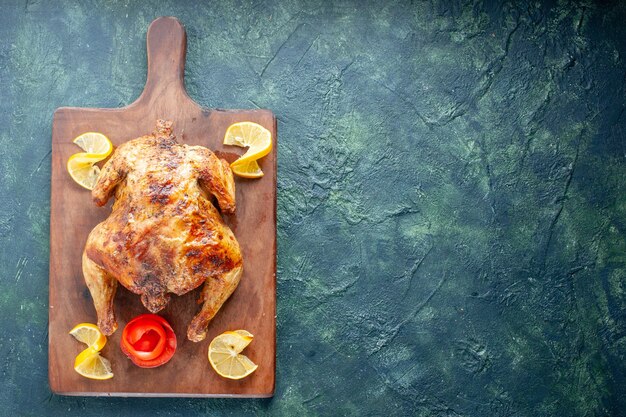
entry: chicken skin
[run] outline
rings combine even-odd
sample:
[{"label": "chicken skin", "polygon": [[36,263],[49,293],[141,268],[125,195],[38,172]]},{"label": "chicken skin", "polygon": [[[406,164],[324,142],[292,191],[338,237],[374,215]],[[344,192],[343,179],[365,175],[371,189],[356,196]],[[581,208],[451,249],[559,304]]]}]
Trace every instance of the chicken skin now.
[{"label": "chicken skin", "polygon": [[208,324],[238,285],[243,269],[243,261],[238,242],[212,202],[213,196],[223,213],[235,213],[235,193],[233,175],[227,162],[217,157],[205,147],[178,144],[173,134],[171,122],[158,120],[155,133],[129,141],[117,148],[102,170],[91,195],[96,205],[103,206],[113,194],[115,199],[110,216],[91,231],[82,257],[84,278],[93,299],[98,318],[98,326],[104,334],[111,335],[117,328],[113,305],[118,280],[127,289],[141,296],[141,301],[150,312],[155,313],[164,308],[168,302],[170,293],[182,295],[205,283],[201,293],[202,307],[188,327],[187,338],[196,342],[205,339]]}]

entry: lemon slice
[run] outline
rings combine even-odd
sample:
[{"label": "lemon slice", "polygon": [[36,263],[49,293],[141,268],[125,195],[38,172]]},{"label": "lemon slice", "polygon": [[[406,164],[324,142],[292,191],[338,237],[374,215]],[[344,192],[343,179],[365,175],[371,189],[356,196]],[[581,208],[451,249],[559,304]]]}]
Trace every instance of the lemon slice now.
[{"label": "lemon slice", "polygon": [[241,177],[248,178],[261,178],[264,174],[256,160],[247,162],[241,163],[234,163],[231,166],[233,173]]},{"label": "lemon slice", "polygon": [[76,137],[73,142],[86,152],[78,153],[71,156],[67,163],[67,169],[70,175],[78,184],[87,189],[92,190],[96,184],[100,169],[94,164],[105,159],[110,155],[113,149],[112,143],[105,135],[95,132],[87,132]]},{"label": "lemon slice", "polygon": [[97,181],[100,172],[100,168],[94,164],[100,160],[87,153],[78,153],[73,155],[68,159],[67,166],[67,170],[73,180],[83,187],[89,190],[93,189]]},{"label": "lemon slice", "polygon": [[74,368],[76,372],[83,376],[91,379],[102,380],[110,379],[114,376],[110,362],[105,358],[101,356],[99,352],[92,347],[88,347],[76,357]]},{"label": "lemon slice", "polygon": [[104,347],[107,341],[106,337],[99,329],[95,324],[87,323],[80,323],[73,328],[69,333],[80,342],[84,343],[93,348],[94,350],[99,351]]},{"label": "lemon slice", "polygon": [[272,141],[271,132],[259,124],[251,122],[241,122],[230,125],[226,132],[223,143],[227,145],[231,145],[249,148],[244,155],[231,164],[231,167],[257,160],[267,155],[272,150]]},{"label": "lemon slice", "polygon": [[214,370],[221,376],[230,379],[241,379],[249,375],[257,369],[258,365],[254,364],[249,358],[244,355],[240,354],[253,340],[253,335],[244,330],[237,330],[225,332],[213,339],[209,347],[208,354],[209,361]]},{"label": "lemon slice", "polygon": [[77,145],[87,153],[100,156],[100,160],[104,159],[113,151],[113,146],[111,142],[104,134],[96,132],[87,132],[76,137],[72,142]]}]

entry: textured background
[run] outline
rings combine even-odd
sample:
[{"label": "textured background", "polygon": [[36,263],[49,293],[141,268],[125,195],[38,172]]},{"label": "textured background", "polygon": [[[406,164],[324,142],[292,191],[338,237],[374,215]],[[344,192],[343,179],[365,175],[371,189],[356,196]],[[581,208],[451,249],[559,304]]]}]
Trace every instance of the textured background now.
[{"label": "textured background", "polygon": [[[0,409],[3,415],[157,416],[228,415],[605,416],[626,415],[626,77],[626,7],[624,2],[517,2],[488,5],[480,1],[380,2],[285,2],[270,0],[197,4],[171,1],[135,2],[2,2],[0,17],[0,271]],[[58,106],[117,107],[130,103],[142,92],[146,68],[145,35],[149,23],[161,14],[178,16],[188,32],[187,87],[191,96],[206,107],[272,109],[279,119],[278,296],[278,359],[276,396],[269,400],[123,399],[72,398],[52,395],[47,384],[47,327],[50,149],[52,113]]]}]

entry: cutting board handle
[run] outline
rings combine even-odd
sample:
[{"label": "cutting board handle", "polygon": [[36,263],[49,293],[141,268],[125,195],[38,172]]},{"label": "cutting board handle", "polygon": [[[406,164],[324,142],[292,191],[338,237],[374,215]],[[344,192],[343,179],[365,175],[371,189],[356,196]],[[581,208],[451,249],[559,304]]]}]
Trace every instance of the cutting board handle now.
[{"label": "cutting board handle", "polygon": [[150,24],[147,34],[147,58],[148,64],[146,84],[142,93],[135,103],[144,102],[151,106],[159,107],[163,103],[171,101],[174,96],[179,103],[181,98],[195,103],[187,94],[184,84],[184,71],[187,41],[185,28],[176,17],[159,17]]}]

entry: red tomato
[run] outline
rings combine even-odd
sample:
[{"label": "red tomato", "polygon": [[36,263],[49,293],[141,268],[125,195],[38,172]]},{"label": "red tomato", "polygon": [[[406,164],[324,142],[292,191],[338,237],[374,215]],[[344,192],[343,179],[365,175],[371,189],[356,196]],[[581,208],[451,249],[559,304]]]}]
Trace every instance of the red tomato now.
[{"label": "red tomato", "polygon": [[122,334],[121,343],[121,350],[135,365],[145,368],[150,368],[157,367],[166,363],[172,358],[177,346],[176,336],[168,322],[160,316],[153,314],[143,314],[131,320],[125,327]]}]

